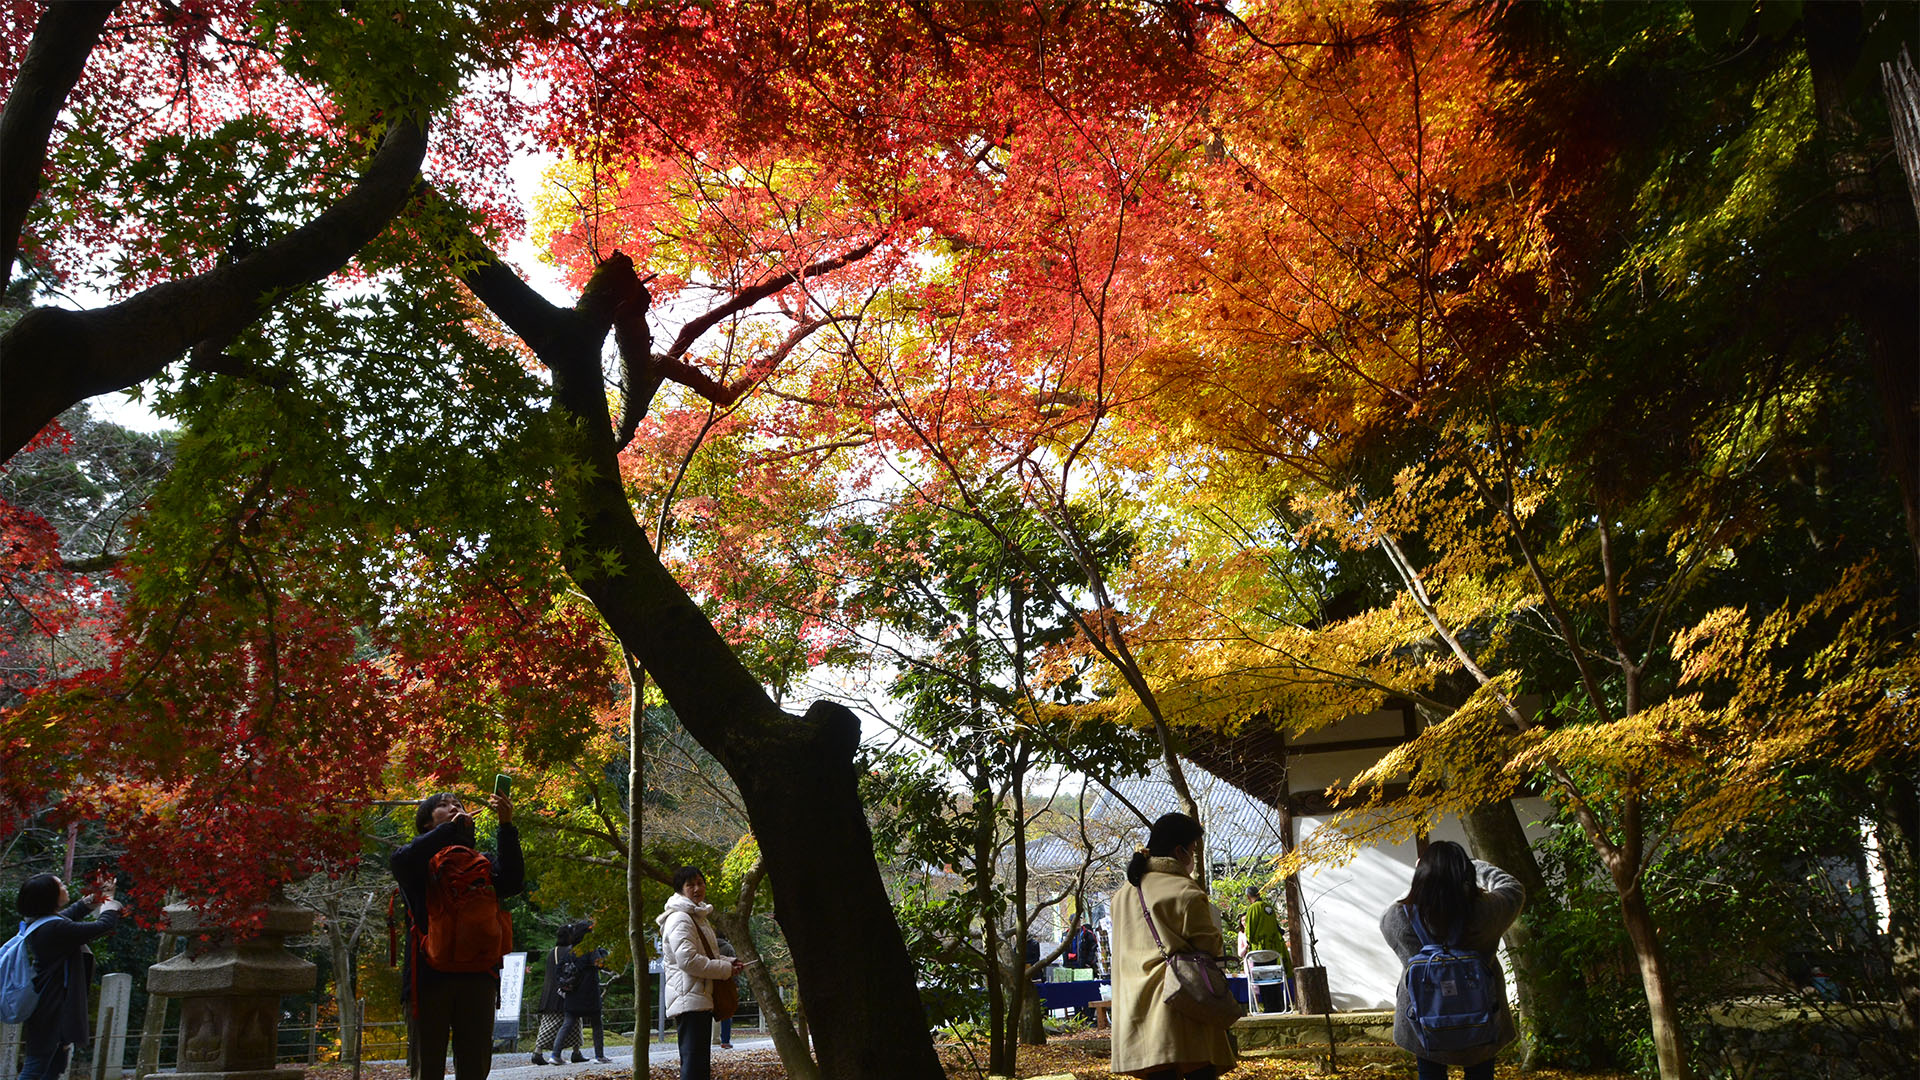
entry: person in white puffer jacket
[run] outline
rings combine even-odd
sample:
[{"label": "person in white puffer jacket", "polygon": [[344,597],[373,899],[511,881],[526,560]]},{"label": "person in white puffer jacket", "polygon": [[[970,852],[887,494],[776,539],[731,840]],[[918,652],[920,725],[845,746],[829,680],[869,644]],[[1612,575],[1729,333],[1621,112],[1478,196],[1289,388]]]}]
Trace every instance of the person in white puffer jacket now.
[{"label": "person in white puffer jacket", "polygon": [[681,1080],[711,1080],[711,1038],[714,1019],[711,986],[715,980],[735,978],[744,966],[738,960],[722,956],[709,919],[713,907],[705,902],[706,880],[700,869],[688,865],[677,870],[672,879],[674,890],[657,921],[661,931],[667,1017],[676,1019]]}]

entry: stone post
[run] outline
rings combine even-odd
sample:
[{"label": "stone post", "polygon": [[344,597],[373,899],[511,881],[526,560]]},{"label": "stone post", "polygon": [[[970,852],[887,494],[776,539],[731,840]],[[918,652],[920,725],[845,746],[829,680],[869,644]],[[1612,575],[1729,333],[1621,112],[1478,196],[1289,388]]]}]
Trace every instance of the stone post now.
[{"label": "stone post", "polygon": [[[312,912],[289,904],[268,904],[258,936],[237,943],[223,931],[212,931],[214,938],[149,968],[149,993],[180,999],[180,1047],[175,1071],[155,1074],[167,1080],[302,1080],[301,1068],[275,1068],[281,995],[313,988],[316,965],[289,952],[283,945],[286,936],[309,933],[315,920]],[[204,930],[196,911],[185,905],[171,905],[165,910],[168,931],[190,939]]]},{"label": "stone post", "polygon": [[19,1024],[0,1024],[0,1077],[16,1077],[20,1071],[22,1052],[22,1032]]},{"label": "stone post", "polygon": [[123,1074],[133,975],[126,973],[113,973],[103,976],[97,1010],[91,1076],[96,1080],[118,1080]]}]

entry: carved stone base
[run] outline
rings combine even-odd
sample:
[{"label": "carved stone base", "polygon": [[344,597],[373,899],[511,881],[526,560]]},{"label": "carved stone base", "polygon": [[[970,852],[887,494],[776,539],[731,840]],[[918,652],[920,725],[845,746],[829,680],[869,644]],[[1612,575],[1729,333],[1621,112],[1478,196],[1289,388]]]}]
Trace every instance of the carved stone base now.
[{"label": "carved stone base", "polygon": [[[254,938],[238,941],[222,935],[148,969],[149,992],[181,999],[181,1033],[176,1072],[157,1074],[171,1080],[302,1080],[303,1069],[276,1068],[280,995],[312,988],[315,965],[288,952],[282,944],[285,936],[310,930],[313,914],[288,905],[275,904],[265,910],[260,931]],[[182,905],[167,908],[170,929],[182,934],[200,929],[196,914]]]}]

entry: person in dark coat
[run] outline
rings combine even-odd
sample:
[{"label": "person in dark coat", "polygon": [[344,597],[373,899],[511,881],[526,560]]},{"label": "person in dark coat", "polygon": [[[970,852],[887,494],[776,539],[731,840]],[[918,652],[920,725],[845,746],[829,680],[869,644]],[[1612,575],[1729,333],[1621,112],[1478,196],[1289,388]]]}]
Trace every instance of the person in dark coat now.
[{"label": "person in dark coat", "polygon": [[[580,1052],[580,1026],[577,1018],[569,1017],[568,992],[579,972],[579,958],[574,955],[573,947],[583,938],[591,924],[585,920],[562,925],[556,933],[555,945],[546,953],[541,997],[538,1006],[540,1021],[532,1063],[538,1065],[563,1063],[561,1051],[573,1049],[573,1062],[585,1061]],[[552,1052],[551,1063],[545,1056]]]},{"label": "person in dark coat", "polygon": [[34,921],[52,917],[31,930],[26,940],[35,971],[34,984],[40,996],[34,1011],[23,1024],[23,1055],[20,1080],[46,1080],[63,1075],[74,1047],[84,1050],[89,1046],[88,999],[94,973],[94,957],[87,943],[112,932],[120,922],[123,906],[113,898],[113,884],[106,884],[98,910],[85,898],[71,902],[66,884],[54,874],[41,874],[27,879],[19,888],[16,907],[23,917],[22,932]]},{"label": "person in dark coat", "polygon": [[[445,972],[434,969],[414,948],[414,935],[409,933],[402,972],[402,997],[408,1022],[410,1067],[413,1080],[444,1080],[446,1054],[451,1044],[457,1080],[485,1080],[490,1071],[494,1014],[499,992],[499,972]],[[430,860],[444,848],[477,846],[474,823],[456,795],[442,792],[423,798],[416,808],[416,839],[390,856],[389,865],[404,900],[413,929],[423,937],[428,933],[427,881]],[[497,791],[490,800],[498,821],[498,852],[487,855],[496,896],[501,901],[525,889],[524,863],[509,795]]]},{"label": "person in dark coat", "polygon": [[[606,1063],[611,1060],[605,1055],[602,1010],[602,986],[599,976],[599,962],[609,954],[605,948],[597,948],[583,955],[575,954],[566,981],[565,1009],[577,1040],[587,1023],[592,1024],[595,1049],[594,1062]],[[581,923],[574,943],[581,944],[595,923],[590,919]],[[586,1060],[577,1048],[572,1061]]]}]

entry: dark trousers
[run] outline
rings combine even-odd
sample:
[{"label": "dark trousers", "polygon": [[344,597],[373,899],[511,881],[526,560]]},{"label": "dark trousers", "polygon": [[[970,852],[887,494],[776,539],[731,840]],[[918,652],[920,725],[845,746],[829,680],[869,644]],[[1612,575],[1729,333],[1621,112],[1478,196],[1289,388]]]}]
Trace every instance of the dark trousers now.
[{"label": "dark trousers", "polygon": [[65,1043],[57,1045],[49,1054],[39,1055],[23,1052],[19,1080],[54,1080],[65,1072],[72,1047]]},{"label": "dark trousers", "polygon": [[[1448,1080],[1449,1066],[1416,1056],[1417,1070],[1417,1080]],[[1465,1080],[1491,1080],[1494,1076],[1494,1062],[1490,1060],[1485,1062],[1473,1065],[1461,1066]]]},{"label": "dark trousers", "polygon": [[1195,1070],[1182,1074],[1174,1067],[1170,1067],[1147,1074],[1143,1080],[1217,1080],[1218,1076],[1216,1066],[1208,1065]]},{"label": "dark trousers", "polygon": [[1275,1013],[1286,1011],[1286,986],[1281,983],[1255,983],[1255,989],[1263,1012]]},{"label": "dark trousers", "polygon": [[711,1080],[711,1042],[714,1016],[710,1010],[678,1014],[677,1020],[680,1080]]},{"label": "dark trousers", "polygon": [[579,1028],[583,1034],[587,1024],[591,1024],[593,1032],[594,1055],[596,1059],[605,1058],[602,1013],[596,1010],[590,1013],[569,1013],[568,1023]]},{"label": "dark trousers", "polygon": [[497,983],[492,976],[481,974],[420,980],[410,1022],[409,1043],[412,1080],[444,1080],[446,1055],[450,1045],[454,1059],[456,1080],[485,1080],[490,1071],[493,1024],[497,998]]}]

